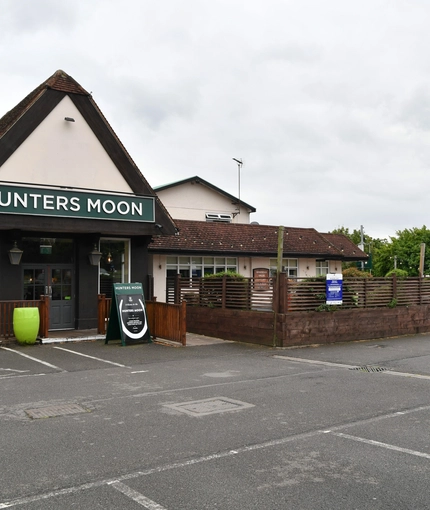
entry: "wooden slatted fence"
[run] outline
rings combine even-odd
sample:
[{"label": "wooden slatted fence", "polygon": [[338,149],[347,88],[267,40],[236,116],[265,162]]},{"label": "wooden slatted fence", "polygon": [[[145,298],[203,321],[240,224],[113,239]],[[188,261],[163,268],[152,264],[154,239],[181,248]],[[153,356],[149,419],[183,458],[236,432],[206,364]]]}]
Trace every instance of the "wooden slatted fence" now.
[{"label": "wooden slatted fence", "polygon": [[[174,304],[170,304],[154,301],[146,301],[147,318],[151,336],[154,338],[160,338],[186,345],[186,303],[178,305]],[[106,298],[104,294],[98,295],[98,334],[106,334],[112,303],[112,298]]]},{"label": "wooden slatted fence", "polygon": [[15,308],[22,307],[37,307],[39,310],[40,323],[38,335],[43,338],[48,337],[49,317],[49,305],[50,301],[48,296],[41,296],[41,300],[10,300],[0,301],[0,337],[7,339],[14,336],[13,327],[13,312]]},{"label": "wooden slatted fence", "polygon": [[[256,280],[252,278],[232,279],[227,277],[215,278],[182,278],[178,274],[176,278],[168,280],[168,302],[180,303],[185,300],[188,305],[200,306],[212,308],[229,308],[234,309],[268,311],[276,310],[281,314],[289,311],[300,312],[313,311],[323,308],[326,302],[326,283],[325,278],[287,278],[285,274],[281,274],[279,284],[279,296],[277,300],[276,279],[268,278],[267,283],[263,288],[260,279]],[[410,278],[402,279],[394,278],[344,278],[343,283],[343,300],[342,309],[355,308],[365,308],[407,306],[430,303],[430,278]]]}]

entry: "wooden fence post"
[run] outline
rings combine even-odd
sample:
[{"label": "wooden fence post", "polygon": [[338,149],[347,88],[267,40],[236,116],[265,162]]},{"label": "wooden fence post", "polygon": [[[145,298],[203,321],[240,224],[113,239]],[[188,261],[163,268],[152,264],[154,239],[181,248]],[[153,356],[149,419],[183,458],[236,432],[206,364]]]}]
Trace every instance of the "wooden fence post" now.
[{"label": "wooden fence post", "polygon": [[180,273],[178,273],[175,275],[174,284],[174,304],[180,304],[181,288],[181,277]]},{"label": "wooden fence post", "polygon": [[186,346],[186,301],[183,301],[181,305],[180,316],[180,330],[181,342],[183,346]]},{"label": "wooden fence post", "polygon": [[286,273],[281,273],[279,276],[279,305],[278,312],[281,313],[286,313],[288,310],[288,281]]},{"label": "wooden fence post", "polygon": [[272,305],[272,309],[275,313],[278,311],[279,307],[279,274],[277,273],[273,278],[273,294]]},{"label": "wooden fence post", "polygon": [[225,274],[222,278],[222,288],[221,301],[221,305],[222,309],[225,309],[226,307],[226,291],[227,281],[227,277]]},{"label": "wooden fence post", "polygon": [[393,274],[393,281],[392,290],[393,294],[392,298],[395,299],[397,299],[397,278],[396,274]]},{"label": "wooden fence post", "polygon": [[98,334],[106,334],[105,319],[106,299],[106,295],[104,294],[99,294],[98,297],[98,314],[97,329]]},{"label": "wooden fence post", "polygon": [[40,304],[39,308],[40,320],[39,335],[43,338],[48,338],[49,320],[49,314],[50,300],[49,296],[42,295],[40,298]]}]

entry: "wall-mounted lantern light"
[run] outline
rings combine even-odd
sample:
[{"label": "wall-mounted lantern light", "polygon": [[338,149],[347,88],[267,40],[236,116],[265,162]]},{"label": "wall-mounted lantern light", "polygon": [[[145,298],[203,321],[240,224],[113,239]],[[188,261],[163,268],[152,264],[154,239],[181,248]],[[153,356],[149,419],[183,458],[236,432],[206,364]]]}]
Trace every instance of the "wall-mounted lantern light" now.
[{"label": "wall-mounted lantern light", "polygon": [[94,249],[88,254],[89,258],[89,261],[91,265],[96,266],[98,265],[101,259],[102,253],[97,249],[97,245],[95,243],[94,245]]},{"label": "wall-mounted lantern light", "polygon": [[17,243],[18,242],[14,241],[14,246],[8,252],[10,263],[13,265],[19,265],[20,263],[23,252],[23,250],[21,250],[17,247]]}]

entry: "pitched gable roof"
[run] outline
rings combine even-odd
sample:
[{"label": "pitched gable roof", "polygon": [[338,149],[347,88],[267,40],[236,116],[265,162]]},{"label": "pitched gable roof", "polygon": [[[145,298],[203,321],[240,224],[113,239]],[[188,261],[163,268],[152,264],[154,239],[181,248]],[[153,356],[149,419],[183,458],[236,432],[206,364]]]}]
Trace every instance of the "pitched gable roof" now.
[{"label": "pitched gable roof", "polygon": [[228,193],[200,177],[199,176],[192,177],[161,186],[158,186],[154,188],[157,192],[176,187],[189,183],[196,183],[201,184],[220,194],[229,199],[232,203],[236,205],[240,203],[243,207],[249,210],[249,212],[256,212],[256,208],[246,203],[234,196]]},{"label": "pitched gable roof", "polygon": [[343,255],[349,258],[349,260],[363,260],[368,258],[368,254],[365,253],[346,236],[342,234],[324,233],[323,232],[322,236],[326,238],[329,242],[339,250],[340,250]]},{"label": "pitched gable roof", "polygon": [[[267,225],[224,223],[215,223],[186,220],[175,220],[179,232],[176,236],[163,237],[155,237],[150,246],[150,251],[158,253],[184,253],[191,254],[196,253],[207,254],[260,256],[277,257],[278,237],[278,231],[279,227]],[[357,253],[353,254],[351,249],[346,253],[314,229],[310,228],[304,228],[284,227],[283,257],[304,257],[345,260],[362,260],[367,256],[356,247]],[[336,239],[339,244],[340,239]]]},{"label": "pitched gable roof", "polygon": [[73,78],[69,76],[62,70],[58,70],[49,78],[30,93],[11,110],[4,115],[0,120],[0,138],[15,124],[27,110],[33,106],[36,102],[44,93],[48,89],[75,94],[80,94],[86,96],[90,96],[90,94],[77,83]]},{"label": "pitched gable roof", "polygon": [[135,163],[89,93],[71,77],[62,70],[58,70],[29,94],[17,105],[0,119],[0,167],[20,146],[26,139],[60,102],[67,95],[79,111],[118,170],[135,194],[154,196],[156,200],[155,221],[163,225],[163,234],[173,234],[176,228],[172,219],[154,191],[140,171]]}]

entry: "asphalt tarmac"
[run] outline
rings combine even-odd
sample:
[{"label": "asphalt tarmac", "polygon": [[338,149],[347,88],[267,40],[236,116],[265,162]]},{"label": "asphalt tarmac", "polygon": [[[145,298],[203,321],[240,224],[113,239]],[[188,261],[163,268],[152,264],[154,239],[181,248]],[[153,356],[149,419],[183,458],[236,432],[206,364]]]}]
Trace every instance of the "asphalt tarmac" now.
[{"label": "asphalt tarmac", "polygon": [[277,349],[205,339],[182,348],[152,343],[123,346],[119,343],[96,341],[28,346],[8,345],[0,348],[0,508],[44,509],[112,509],[189,510],[212,509],[240,510],[300,509],[430,509],[430,439],[430,335],[291,349]]}]

